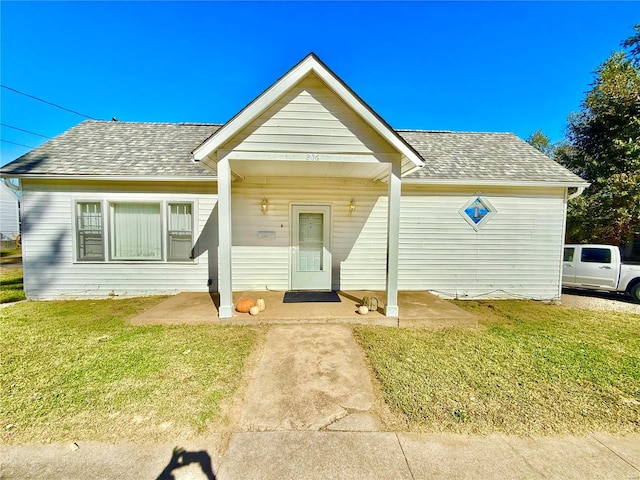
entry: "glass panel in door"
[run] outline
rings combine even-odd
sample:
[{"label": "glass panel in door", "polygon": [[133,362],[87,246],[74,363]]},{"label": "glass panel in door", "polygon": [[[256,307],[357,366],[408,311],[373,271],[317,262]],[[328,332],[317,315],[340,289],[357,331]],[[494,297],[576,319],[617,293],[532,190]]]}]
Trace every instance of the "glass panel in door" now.
[{"label": "glass panel in door", "polygon": [[290,289],[295,290],[331,290],[331,247],[330,243],[331,207],[327,205],[294,205],[292,209],[291,224],[291,272]]},{"label": "glass panel in door", "polygon": [[317,272],[323,270],[324,224],[324,217],[323,213],[299,213],[298,219],[299,231],[299,238],[298,271],[305,272]]}]

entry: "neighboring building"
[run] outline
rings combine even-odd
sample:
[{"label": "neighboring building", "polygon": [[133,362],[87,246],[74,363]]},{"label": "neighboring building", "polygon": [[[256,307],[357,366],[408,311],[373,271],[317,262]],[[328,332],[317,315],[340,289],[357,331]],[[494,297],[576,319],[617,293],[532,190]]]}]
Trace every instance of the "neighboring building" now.
[{"label": "neighboring building", "polygon": [[566,206],[570,188],[579,192],[588,184],[512,134],[394,130],[312,53],[224,125],[137,123],[85,121],[1,169],[2,176],[20,178],[23,200],[25,292],[32,299],[158,294],[186,291],[220,291],[220,318],[232,316],[231,291],[258,290],[387,290],[387,316],[398,316],[397,290],[429,290],[446,297],[559,299]]},{"label": "neighboring building", "polygon": [[19,198],[15,192],[0,179],[0,240],[15,240],[20,232],[19,207]]}]

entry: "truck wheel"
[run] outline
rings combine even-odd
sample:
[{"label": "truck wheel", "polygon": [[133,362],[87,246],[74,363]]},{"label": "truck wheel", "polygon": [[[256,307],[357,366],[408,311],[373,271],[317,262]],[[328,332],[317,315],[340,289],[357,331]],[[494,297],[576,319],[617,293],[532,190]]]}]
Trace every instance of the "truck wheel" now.
[{"label": "truck wheel", "polygon": [[632,287],[630,291],[631,296],[633,297],[635,301],[640,303],[640,283],[638,283]]}]

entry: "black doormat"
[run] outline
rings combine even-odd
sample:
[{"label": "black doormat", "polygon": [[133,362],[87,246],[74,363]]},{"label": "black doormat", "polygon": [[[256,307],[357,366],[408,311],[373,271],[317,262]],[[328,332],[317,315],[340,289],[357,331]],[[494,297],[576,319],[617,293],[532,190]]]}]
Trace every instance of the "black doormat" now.
[{"label": "black doormat", "polygon": [[341,302],[341,301],[336,291],[287,291],[284,295],[283,303],[318,303]]}]

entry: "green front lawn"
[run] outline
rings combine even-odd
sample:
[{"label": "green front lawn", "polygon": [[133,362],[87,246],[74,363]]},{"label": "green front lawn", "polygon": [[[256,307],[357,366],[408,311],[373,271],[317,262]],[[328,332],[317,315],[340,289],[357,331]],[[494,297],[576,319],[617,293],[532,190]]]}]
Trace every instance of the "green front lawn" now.
[{"label": "green front lawn", "polygon": [[23,289],[23,277],[22,268],[10,269],[3,270],[0,274],[0,304],[5,303],[9,303],[24,300],[25,296]]},{"label": "green front lawn", "polygon": [[160,297],[119,300],[101,300],[46,302],[25,302],[0,309],[0,381],[2,388],[0,399],[0,431],[4,442],[41,442],[61,440],[109,440],[155,441],[207,433],[225,420],[221,416],[223,402],[231,398],[239,386],[247,357],[260,333],[260,329],[206,326],[131,326],[126,320],[161,301]]},{"label": "green front lawn", "polygon": [[529,301],[497,301],[493,302],[456,302],[459,306],[478,315],[481,326],[478,330],[447,330],[435,331],[404,329],[356,327],[356,337],[362,346],[380,383],[386,401],[407,423],[410,430],[436,432],[530,434],[578,434],[593,431],[606,431],[614,433],[640,432],[640,315],[573,310]]}]

